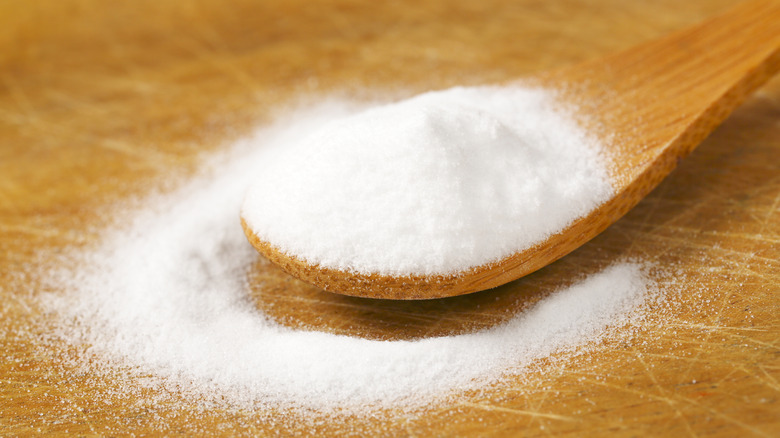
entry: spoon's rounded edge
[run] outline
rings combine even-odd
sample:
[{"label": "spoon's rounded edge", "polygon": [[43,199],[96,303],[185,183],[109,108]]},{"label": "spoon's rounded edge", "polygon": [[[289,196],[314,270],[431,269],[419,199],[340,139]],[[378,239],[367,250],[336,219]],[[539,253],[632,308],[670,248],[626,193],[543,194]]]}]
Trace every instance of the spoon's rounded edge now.
[{"label": "spoon's rounded edge", "polygon": [[571,232],[572,228],[579,231],[568,239],[556,234],[534,246],[493,263],[482,265],[457,274],[425,276],[412,275],[406,276],[392,276],[349,272],[313,265],[285,253],[256,235],[242,217],[241,225],[249,241],[258,252],[289,274],[330,292],[365,298],[403,300],[419,300],[451,297],[485,290],[500,286],[537,270],[567,254],[581,245],[607,227],[612,221],[606,220],[603,208],[597,208],[588,215],[575,221],[571,226],[562,231]]},{"label": "spoon's rounded edge", "polygon": [[451,297],[490,289],[503,285],[533,272],[557,260],[573,251],[603,231],[632,208],[664,178],[676,165],[677,158],[668,155],[657,157],[656,167],[648,166],[643,173],[643,178],[639,178],[622,187],[613,197],[581,218],[577,219],[564,229],[531,247],[492,263],[482,265],[454,275],[418,276],[402,276],[398,277],[375,274],[362,274],[312,265],[293,256],[286,254],[256,235],[242,216],[241,225],[249,241],[256,250],[287,273],[330,292],[366,298],[401,300],[418,300]]}]

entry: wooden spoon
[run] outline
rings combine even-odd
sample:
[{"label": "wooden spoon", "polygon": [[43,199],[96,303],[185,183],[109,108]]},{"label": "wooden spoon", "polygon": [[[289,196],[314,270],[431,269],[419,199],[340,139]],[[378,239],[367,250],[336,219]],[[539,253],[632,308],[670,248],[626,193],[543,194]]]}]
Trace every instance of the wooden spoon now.
[{"label": "wooden spoon", "polygon": [[496,287],[526,275],[564,256],[597,235],[631,209],[673,170],[678,160],[686,156],[752,92],[780,69],[780,3],[768,0],[746,2],[725,14],[688,29],[616,54],[529,79],[534,84],[558,90],[563,100],[579,108],[581,123],[604,140],[610,156],[615,196],[568,227],[537,245],[489,265],[484,265],[456,275],[395,277],[372,274],[363,275],[310,265],[292,256],[278,251],[273,245],[258,238],[242,218],[242,225],[251,243],[261,253],[292,275],[330,291],[356,296],[391,299],[426,299],[459,295]]}]

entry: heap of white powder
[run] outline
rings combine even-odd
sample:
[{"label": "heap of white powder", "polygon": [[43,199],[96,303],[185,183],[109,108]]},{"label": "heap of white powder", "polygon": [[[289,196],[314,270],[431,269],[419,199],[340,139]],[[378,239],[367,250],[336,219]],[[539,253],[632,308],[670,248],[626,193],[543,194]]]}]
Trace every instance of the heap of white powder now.
[{"label": "heap of white powder", "polygon": [[[562,288],[499,327],[468,334],[408,341],[379,341],[282,327],[266,318],[250,301],[246,275],[258,256],[243,235],[237,215],[247,187],[261,169],[269,175],[254,188],[244,211],[266,225],[274,240],[312,249],[341,245],[359,254],[362,268],[394,272],[451,270],[486,260],[527,244],[586,211],[610,191],[596,154],[570,122],[550,109],[543,91],[515,89],[457,89],[370,111],[343,122],[344,110],[313,111],[282,122],[277,128],[265,129],[235,147],[235,156],[173,193],[147,200],[143,209],[118,217],[116,229],[106,233],[101,247],[72,254],[73,266],[51,281],[67,293],[47,295],[47,305],[61,316],[60,336],[88,351],[87,363],[123,366],[213,400],[325,410],[391,406],[421,406],[447,394],[478,387],[557,352],[575,349],[605,336],[610,327],[629,324],[653,287],[641,264],[620,262],[574,285]],[[354,234],[335,219],[346,205],[355,215],[357,201],[368,203]],[[342,124],[362,120],[354,141],[372,141],[363,149],[350,140],[342,147],[335,141],[347,135]],[[274,156],[299,153],[295,163],[312,162],[301,170]],[[387,220],[380,231],[365,228],[376,223],[380,211]],[[272,196],[263,184],[282,186],[284,195]],[[411,203],[404,191],[421,191],[418,204]],[[389,137],[408,140],[391,149],[385,147]],[[281,210],[280,216],[253,215],[256,210]],[[419,246],[414,240],[431,237],[436,244]],[[420,150],[419,132],[432,143]],[[323,140],[322,151],[311,145],[312,138]],[[489,152],[468,145],[478,139]],[[413,118],[399,117],[406,106]],[[322,255],[338,262],[340,253]],[[318,137],[306,137],[309,131],[321,132]],[[346,183],[342,193],[331,190]],[[320,192],[325,200],[310,198]],[[302,187],[300,195],[289,187]],[[499,238],[506,232],[509,244]]]},{"label": "heap of white powder", "polygon": [[396,103],[377,107],[326,124],[256,168],[257,175],[243,205],[242,216],[255,234],[284,252],[314,265],[354,272],[393,275],[422,274],[452,274],[495,261],[532,246],[559,231],[609,198],[613,193],[598,141],[587,136],[560,108],[543,89],[478,87],[431,92]]}]

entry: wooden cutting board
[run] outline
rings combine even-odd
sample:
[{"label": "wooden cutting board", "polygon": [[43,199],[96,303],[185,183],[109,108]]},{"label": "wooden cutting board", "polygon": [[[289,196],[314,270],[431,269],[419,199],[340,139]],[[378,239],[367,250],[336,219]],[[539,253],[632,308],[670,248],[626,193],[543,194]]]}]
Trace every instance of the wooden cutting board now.
[{"label": "wooden cutting board", "polygon": [[675,271],[680,291],[633,341],[610,344],[583,358],[543,360],[525,374],[417,415],[388,412],[372,417],[336,421],[264,411],[200,410],[189,399],[173,396],[151,403],[161,390],[149,389],[130,395],[110,376],[82,376],[64,359],[68,347],[43,343],[50,316],[43,314],[33,300],[43,287],[34,269],[55,269],[65,248],[96,243],[117,202],[166,188],[167,175],[193,173],[204,154],[221,148],[299,102],[333,94],[352,97],[401,96],[454,85],[495,83],[615,51],[696,22],[735,3],[725,0],[623,2],[604,0],[546,2],[533,0],[272,2],[203,0],[195,2],[65,0],[46,2],[5,1],[0,8],[0,435],[15,436],[41,432],[79,435],[174,434],[255,435],[270,434],[365,435],[628,435],[779,436],[780,428],[780,80],[771,81],[731,117],[635,210],[580,250],[529,277],[493,291],[453,299],[407,303],[371,301],[328,294],[294,280],[259,258],[250,277],[255,305],[281,324],[380,339],[408,339],[474,330],[502,322],[541,293],[623,257],[639,257]]}]

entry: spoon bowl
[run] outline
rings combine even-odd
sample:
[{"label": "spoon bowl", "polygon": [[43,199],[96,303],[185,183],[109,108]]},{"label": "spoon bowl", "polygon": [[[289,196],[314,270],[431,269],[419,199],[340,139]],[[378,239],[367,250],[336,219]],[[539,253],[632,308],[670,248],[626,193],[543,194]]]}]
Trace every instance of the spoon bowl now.
[{"label": "spoon bowl", "polygon": [[722,15],[690,28],[615,54],[556,71],[540,74],[524,81],[556,92],[561,100],[578,109],[574,116],[590,132],[602,139],[608,156],[614,196],[564,229],[531,247],[495,262],[452,275],[394,276],[348,272],[309,264],[292,255],[286,254],[254,233],[243,218],[241,222],[249,241],[264,256],[292,275],[330,291],[354,296],[389,299],[428,299],[460,295],[497,287],[535,271],[573,251],[600,233],[626,213],[651,191],[711,132],[752,92],[780,70],[780,3],[772,0],[758,0],[744,3]]}]

